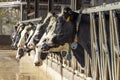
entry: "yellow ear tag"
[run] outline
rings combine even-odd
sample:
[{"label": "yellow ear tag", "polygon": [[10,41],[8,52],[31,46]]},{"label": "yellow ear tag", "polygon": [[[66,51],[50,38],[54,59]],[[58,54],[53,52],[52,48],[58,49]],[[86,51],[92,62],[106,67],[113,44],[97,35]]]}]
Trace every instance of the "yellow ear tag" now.
[{"label": "yellow ear tag", "polygon": [[66,22],[69,22],[70,21],[70,17],[71,16],[67,17]]}]

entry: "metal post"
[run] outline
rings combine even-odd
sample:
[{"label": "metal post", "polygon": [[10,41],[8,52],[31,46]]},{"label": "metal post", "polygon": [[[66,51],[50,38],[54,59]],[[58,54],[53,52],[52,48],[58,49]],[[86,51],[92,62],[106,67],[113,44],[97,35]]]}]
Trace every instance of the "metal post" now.
[{"label": "metal post", "polygon": [[53,0],[48,0],[48,11],[49,13],[52,9],[53,11]]},{"label": "metal post", "polygon": [[39,7],[38,3],[39,5],[39,0],[35,0],[34,9],[35,7],[35,18],[38,18],[38,12]]},{"label": "metal post", "polygon": [[23,6],[24,5],[20,4],[20,21],[24,20],[23,19]]},{"label": "metal post", "polygon": [[72,10],[75,10],[74,4],[75,6],[75,0],[71,0],[71,6]]},{"label": "metal post", "polygon": [[27,19],[29,19],[28,15],[30,12],[30,0],[27,0]]},{"label": "metal post", "polygon": [[0,18],[0,35],[2,35],[2,20]]}]

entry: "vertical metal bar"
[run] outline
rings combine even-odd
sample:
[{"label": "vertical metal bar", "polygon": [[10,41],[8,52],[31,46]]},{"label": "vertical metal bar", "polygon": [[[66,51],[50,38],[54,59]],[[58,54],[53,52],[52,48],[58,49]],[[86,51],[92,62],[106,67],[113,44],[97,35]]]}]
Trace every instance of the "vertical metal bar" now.
[{"label": "vertical metal bar", "polygon": [[23,19],[23,6],[24,5],[20,4],[20,21],[24,20]]},{"label": "vertical metal bar", "polygon": [[103,70],[102,72],[103,68],[103,64],[102,57],[103,59],[102,54],[102,34],[101,29],[102,25],[101,18],[102,16],[100,15],[102,15],[100,11],[99,13],[99,39],[100,51],[100,60],[101,64],[100,62],[101,70],[101,80],[103,80]]},{"label": "vertical metal bar", "polygon": [[84,50],[85,56],[85,73],[86,77],[90,77],[90,58],[87,52]]},{"label": "vertical metal bar", "polygon": [[53,0],[48,0],[48,12],[52,11],[53,9]]},{"label": "vertical metal bar", "polygon": [[71,9],[74,10],[74,0],[71,0]]},{"label": "vertical metal bar", "polygon": [[113,50],[114,54],[113,52],[114,56],[114,60],[113,58],[114,62],[113,60],[114,64],[115,78],[115,80],[120,80],[118,79],[119,75],[119,54],[120,54],[119,50],[120,52],[119,47],[119,42],[118,35],[117,26],[117,22],[115,14],[115,12],[114,10],[112,14],[113,16],[113,22],[114,26],[112,27],[113,33],[112,32],[113,36]]},{"label": "vertical metal bar", "polygon": [[[92,69],[93,67],[92,72],[92,76],[94,80],[98,80],[99,79],[100,80],[101,78],[101,69],[100,65],[101,67],[100,62],[100,58],[99,54],[98,45],[96,33],[96,28],[95,21],[94,14],[91,13],[90,16],[91,19],[90,19],[92,23],[91,24],[90,28],[91,34],[91,44],[92,58]],[[98,74],[99,74],[99,75],[98,76]]]},{"label": "vertical metal bar", "polygon": [[113,29],[114,25],[113,22],[113,18],[112,11],[110,11],[110,44],[111,54],[111,58],[112,70],[112,76],[113,80],[115,80],[115,72],[114,67],[115,69],[114,64],[114,54],[113,47],[114,49],[113,44]]},{"label": "vertical metal bar", "polygon": [[77,10],[77,0],[75,0],[74,9],[75,10]]},{"label": "vertical metal bar", "polygon": [[30,12],[30,0],[27,0],[27,19],[30,19],[28,15]]},{"label": "vertical metal bar", "polygon": [[38,11],[39,7],[39,0],[35,0],[34,9],[35,7],[35,18],[38,18],[38,13],[39,9]]},{"label": "vertical metal bar", "polygon": [[[110,66],[108,63],[109,60],[108,55],[109,53],[107,43],[106,32],[106,28],[105,23],[106,25],[105,20],[105,16],[103,12],[99,12],[99,37],[100,51],[101,65],[101,66],[102,80],[108,80],[108,76],[107,75],[112,72],[110,70],[109,72],[110,68],[108,71],[108,66]],[[109,79],[111,79],[111,76],[109,76]]]},{"label": "vertical metal bar", "polygon": [[92,65],[92,69],[91,69],[93,73],[92,72],[92,76],[94,80],[96,76],[93,76],[95,74],[94,67],[94,56],[93,43],[94,41],[93,36],[94,38],[93,33],[94,35],[93,31],[94,27],[93,29],[93,14],[91,12],[90,17],[90,28],[91,40],[91,49],[92,53],[91,51],[92,59],[91,64],[92,62],[91,67]]},{"label": "vertical metal bar", "polygon": [[2,20],[0,18],[0,35],[2,35]]},{"label": "vertical metal bar", "polygon": [[[104,60],[103,58],[104,65],[103,63],[104,67],[103,65],[104,70],[103,75],[104,73],[104,80],[106,79],[107,80],[109,79],[112,80],[111,75],[111,69],[109,68],[111,68],[109,54],[107,42],[107,38],[106,27],[109,27],[107,26],[106,25],[106,21],[109,21],[105,19],[105,15],[102,15],[102,20],[103,26],[102,26],[103,40],[103,46],[105,47],[102,47],[104,53],[103,56]],[[109,78],[108,76],[109,74]]]}]

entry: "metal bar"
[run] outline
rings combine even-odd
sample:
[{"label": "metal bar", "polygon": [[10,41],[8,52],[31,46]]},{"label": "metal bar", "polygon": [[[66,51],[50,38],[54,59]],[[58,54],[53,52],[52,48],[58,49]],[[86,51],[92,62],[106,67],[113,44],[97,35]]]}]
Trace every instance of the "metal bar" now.
[{"label": "metal bar", "polygon": [[0,2],[0,6],[1,8],[8,7],[17,7],[21,5],[22,3],[23,5],[27,3],[26,2],[14,1],[11,2]]},{"label": "metal bar", "polygon": [[23,5],[21,3],[20,8],[20,21],[24,20],[23,19]]},{"label": "metal bar", "polygon": [[38,13],[39,9],[38,11],[39,8],[38,3],[39,5],[39,0],[35,0],[35,6],[34,4],[35,8],[34,6],[35,10],[35,18],[38,18]]},{"label": "metal bar", "polygon": [[117,25],[117,21],[115,13],[115,12],[114,10],[112,15],[113,15],[114,28],[113,26],[113,44],[114,48],[113,46],[114,54],[113,52],[114,56],[114,60],[115,72],[115,80],[120,80],[118,79],[119,75],[119,53],[120,55],[119,48],[119,43],[118,34],[117,27],[120,27],[118,26]]},{"label": "metal bar", "polygon": [[[94,14],[91,13],[90,15],[90,19],[91,23],[90,22],[91,26],[90,24],[91,38],[91,43],[92,57],[92,76],[94,80],[98,80],[99,79],[100,80],[101,76],[101,69],[100,58],[99,54],[98,45],[96,33],[96,29],[97,25],[96,27],[95,22]],[[98,76],[98,74],[99,74],[99,75]]]},{"label": "metal bar", "polygon": [[[108,4],[104,4],[100,6],[93,7],[84,9],[82,12],[83,14],[86,13],[92,13],[96,12],[105,11],[113,10],[120,9],[120,2],[116,2],[114,3]],[[79,10],[75,11],[79,13]]]},{"label": "metal bar", "polygon": [[113,80],[115,80],[115,78],[114,71],[115,73],[114,68],[114,56],[113,51],[114,53],[113,48],[113,32],[112,27],[114,27],[113,18],[112,11],[110,11],[110,44],[111,54],[111,58],[112,70],[112,74]]},{"label": "metal bar", "polygon": [[102,57],[103,59],[102,54],[103,54],[102,51],[102,37],[103,39],[101,30],[102,24],[102,14],[103,13],[99,12],[99,39],[100,51],[100,62],[101,66],[100,64],[101,70],[101,80],[103,80],[103,64]]},{"label": "metal bar", "polygon": [[102,16],[102,24],[103,22],[102,29],[102,33],[103,37],[102,42],[102,49],[103,53],[102,51],[103,55],[102,58],[103,56],[103,73],[104,77],[103,75],[104,79],[104,80],[108,80],[108,75],[106,74],[109,74],[109,79],[112,80],[111,77],[111,70],[108,68],[110,68],[109,61],[109,54],[107,42],[107,36],[106,29],[107,25],[106,27],[107,21],[104,14]]},{"label": "metal bar", "polygon": [[30,0],[27,0],[27,19],[29,19],[28,13],[29,15],[30,12]]},{"label": "metal bar", "polygon": [[53,0],[48,0],[48,12],[52,10],[53,8]]},{"label": "metal bar", "polygon": [[31,22],[40,21],[42,20],[42,17],[34,19],[32,19],[21,21],[23,23]]},{"label": "metal bar", "polygon": [[0,8],[6,8],[10,7],[8,8],[12,7],[10,8],[15,7],[19,7],[19,5],[11,5],[1,6],[0,4]]}]

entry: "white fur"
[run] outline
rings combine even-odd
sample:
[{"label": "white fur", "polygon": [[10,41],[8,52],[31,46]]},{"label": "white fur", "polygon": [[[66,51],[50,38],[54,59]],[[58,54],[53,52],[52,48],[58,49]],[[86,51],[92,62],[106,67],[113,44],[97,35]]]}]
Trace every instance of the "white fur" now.
[{"label": "white fur", "polygon": [[[42,45],[44,44],[44,39],[48,45],[52,46],[53,43],[52,43],[52,39],[56,34],[54,32],[56,26],[56,19],[55,18],[51,18],[50,22],[47,28],[47,33],[44,33],[44,34],[38,44],[37,44],[37,48],[36,48],[36,55],[35,55],[35,60],[34,60],[34,63],[38,63],[41,59],[37,57],[40,57],[41,54],[41,52],[44,52],[44,51],[42,51],[41,47],[42,48]],[[59,52],[59,51],[65,51],[68,52],[69,51],[69,44],[68,43],[65,43],[64,45],[62,45],[56,48],[51,48],[49,51],[46,52],[54,52],[54,51],[57,52],[57,51]],[[60,15],[62,15],[61,13]],[[52,26],[52,27],[51,26]],[[51,27],[51,28],[50,27]]]},{"label": "white fur", "polygon": [[27,45],[31,50],[35,45],[33,41],[35,36],[37,35],[42,24],[37,24],[36,30],[35,31],[33,35]]},{"label": "white fur", "polygon": [[26,41],[26,43],[28,43],[31,36],[33,35],[34,31],[32,29],[29,33],[29,35]]},{"label": "white fur", "polygon": [[20,56],[18,53],[19,49],[23,48],[25,43],[25,33],[27,32],[27,28],[31,27],[31,25],[27,25],[29,26],[25,26],[24,30],[22,31],[20,35],[21,35],[20,39],[17,45],[18,49],[17,51],[16,58],[17,59],[19,60],[19,56]]},{"label": "white fur", "polygon": [[[47,32],[44,33],[37,45],[37,43],[36,54],[35,54],[34,62],[36,64],[36,63],[39,63],[41,59],[37,57],[40,57],[41,54],[40,54],[41,53],[41,48],[43,44],[43,42],[45,39],[52,39],[51,37],[53,37],[53,35],[55,35],[55,34],[53,34],[53,32],[55,28],[55,25],[56,25],[56,18],[55,17],[52,17],[47,28]],[[48,40],[48,41],[51,41],[51,40]],[[49,37],[50,37],[50,38]]]},{"label": "white fur", "polygon": [[36,29],[34,34],[30,40],[27,46],[32,49],[33,47],[34,49],[35,45],[33,41],[34,37],[38,34],[39,30],[43,24],[45,24],[48,18],[52,16],[52,15],[49,11],[48,13],[42,24],[37,24],[37,29]]}]

